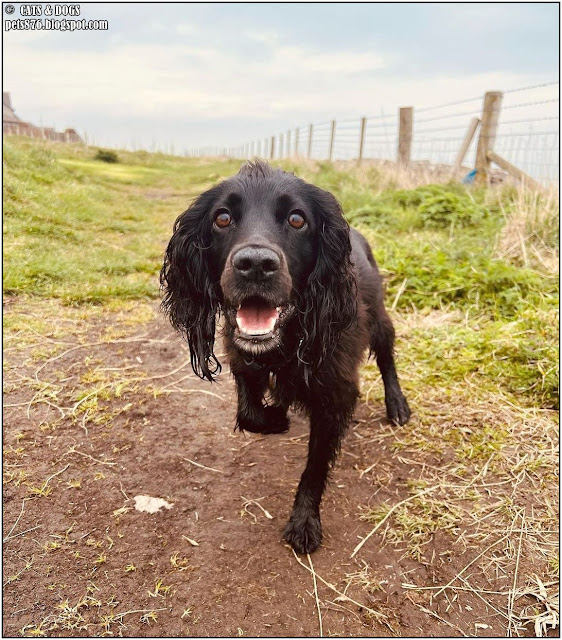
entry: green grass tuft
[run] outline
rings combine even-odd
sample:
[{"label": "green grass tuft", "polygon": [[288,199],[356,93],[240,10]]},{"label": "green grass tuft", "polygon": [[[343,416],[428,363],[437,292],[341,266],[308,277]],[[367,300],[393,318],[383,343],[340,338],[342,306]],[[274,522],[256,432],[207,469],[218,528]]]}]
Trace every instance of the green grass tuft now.
[{"label": "green grass tuft", "polygon": [[99,149],[95,154],[94,159],[97,160],[109,163],[115,163],[119,162],[118,156],[114,151],[110,150]]}]

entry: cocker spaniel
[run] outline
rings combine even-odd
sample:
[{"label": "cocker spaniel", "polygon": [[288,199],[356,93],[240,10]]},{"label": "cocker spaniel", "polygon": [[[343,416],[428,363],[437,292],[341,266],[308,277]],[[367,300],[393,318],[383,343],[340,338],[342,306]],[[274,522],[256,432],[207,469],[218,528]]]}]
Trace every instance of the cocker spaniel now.
[{"label": "cocker spaniel", "polygon": [[284,530],[284,538],[299,553],[314,552],[323,540],[319,508],[330,468],[334,461],[358,399],[359,369],[366,348],[375,355],[384,382],[387,417],[394,423],[405,424],[411,412],[399,385],[393,355],[394,329],[383,303],[383,289],[378,269],[366,239],[346,223],[335,196],[286,172],[259,161],[246,164],[238,173],[202,194],[175,222],[160,275],[164,298],[161,306],[189,344],[192,368],[198,376],[212,381],[222,368],[214,353],[216,321],[221,313],[224,318],[224,342],[236,384],[238,399],[236,429],[264,434],[279,433],[289,429],[288,408],[292,406],[305,411],[310,417],[308,460],[297,491],[290,519]]}]

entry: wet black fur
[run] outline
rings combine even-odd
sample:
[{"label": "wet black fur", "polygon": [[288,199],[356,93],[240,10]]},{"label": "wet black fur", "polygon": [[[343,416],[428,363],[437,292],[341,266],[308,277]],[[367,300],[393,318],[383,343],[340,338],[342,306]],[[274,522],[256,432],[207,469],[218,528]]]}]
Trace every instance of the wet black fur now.
[{"label": "wet black fur", "polygon": [[[354,410],[358,394],[358,370],[366,349],[375,355],[384,383],[388,419],[403,425],[411,414],[398,382],[393,358],[394,328],[384,307],[382,282],[370,248],[364,237],[347,225],[337,200],[328,192],[258,161],[244,166],[238,174],[202,194],[175,222],[160,277],[164,295],[162,306],[173,324],[187,339],[191,353],[191,364],[197,375],[212,381],[222,368],[214,354],[216,321],[221,312],[225,313],[224,339],[238,393],[237,429],[260,433],[278,433],[288,430],[287,411],[290,405],[304,410],[310,417],[309,457],[298,488],[291,516],[283,535],[298,553],[312,552],[319,546],[322,536],[319,509],[328,474]],[[296,310],[280,331],[280,344],[265,353],[253,356],[235,346],[235,327],[228,313],[242,286],[227,277],[234,251],[250,243],[273,248],[281,257],[283,275],[290,281],[290,301]],[[227,230],[218,230],[212,223],[218,206],[227,206],[236,220]],[[306,215],[307,227],[302,232],[289,229],[286,218],[295,206]],[[282,296],[280,280],[267,288]],[[269,389],[271,399],[266,406],[263,398]]]}]

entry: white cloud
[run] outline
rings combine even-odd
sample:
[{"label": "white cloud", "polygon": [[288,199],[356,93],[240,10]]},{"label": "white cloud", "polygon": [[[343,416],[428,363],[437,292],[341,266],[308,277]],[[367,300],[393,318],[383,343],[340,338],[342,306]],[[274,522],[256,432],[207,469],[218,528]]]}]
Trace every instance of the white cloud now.
[{"label": "white cloud", "polygon": [[280,40],[280,36],[277,32],[272,30],[257,31],[249,30],[244,31],[242,35],[246,38],[253,41],[264,43],[270,45],[278,43]]},{"label": "white cloud", "polygon": [[198,29],[196,25],[184,23],[180,23],[175,26],[175,30],[179,35],[184,36],[194,36],[198,34],[200,30]]},{"label": "white cloud", "polygon": [[306,94],[313,86],[332,84],[335,73],[342,80],[348,75],[377,70],[385,66],[382,57],[370,52],[353,53],[344,51],[321,54],[299,47],[281,47],[275,50],[272,59],[265,60],[263,54],[243,61],[233,53],[229,55],[217,49],[183,45],[145,44],[118,44],[104,52],[76,51],[70,57],[66,51],[35,51],[20,43],[10,46],[10,60],[5,69],[5,85],[17,91],[20,100],[32,99],[52,108],[79,109],[109,109],[112,115],[128,114],[133,109],[138,114],[166,113],[173,116],[185,113],[216,117],[260,114],[269,103],[275,102],[278,108],[292,109],[301,102],[307,102]]},{"label": "white cloud", "polygon": [[370,52],[361,52],[335,51],[328,53],[313,53],[301,47],[282,47],[278,49],[272,62],[273,68],[281,75],[283,71],[300,76],[307,74],[326,73],[346,75],[383,69],[385,66],[383,57]]},{"label": "white cloud", "polygon": [[399,106],[429,106],[483,94],[487,90],[499,90],[535,83],[536,79],[514,71],[419,77],[403,68],[399,75],[390,73],[390,59],[386,52],[332,48],[329,52],[321,52],[308,45],[282,45],[276,31],[253,32],[249,30],[239,36],[244,45],[255,45],[255,55],[239,52],[225,42],[218,46],[198,46],[187,38],[195,28],[180,22],[175,31],[187,37],[185,41],[127,43],[110,41],[105,50],[42,50],[28,43],[45,35],[30,36],[32,32],[13,34],[5,44],[4,88],[12,92],[18,115],[32,121],[87,129],[93,136],[123,123],[115,141],[149,140],[168,123],[184,128],[194,121],[208,121],[210,126],[200,132],[200,139],[193,143],[193,136],[180,144],[199,144],[205,141],[230,143],[240,141],[241,132],[232,129],[226,132],[222,122],[245,121],[255,137],[272,134],[285,128],[330,119],[395,112]]}]

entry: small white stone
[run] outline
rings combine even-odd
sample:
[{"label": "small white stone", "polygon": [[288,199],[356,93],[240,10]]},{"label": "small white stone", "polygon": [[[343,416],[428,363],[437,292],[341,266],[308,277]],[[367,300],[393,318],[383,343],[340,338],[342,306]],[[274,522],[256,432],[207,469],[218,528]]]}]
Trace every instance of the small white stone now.
[{"label": "small white stone", "polygon": [[158,512],[162,508],[171,509],[173,506],[173,502],[172,504],[160,498],[157,498],[145,495],[138,495],[134,497],[135,505],[135,509],[138,511],[150,513],[154,513]]}]

